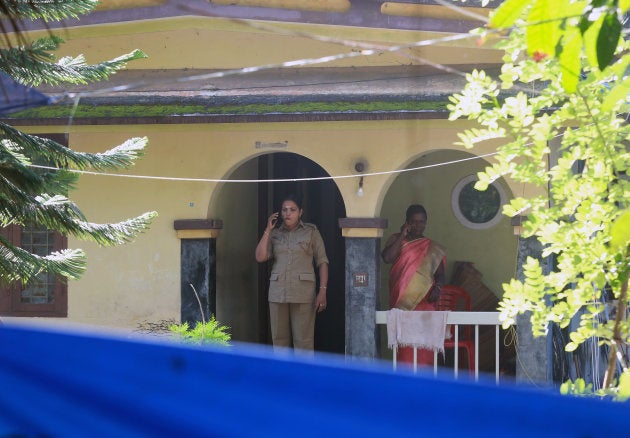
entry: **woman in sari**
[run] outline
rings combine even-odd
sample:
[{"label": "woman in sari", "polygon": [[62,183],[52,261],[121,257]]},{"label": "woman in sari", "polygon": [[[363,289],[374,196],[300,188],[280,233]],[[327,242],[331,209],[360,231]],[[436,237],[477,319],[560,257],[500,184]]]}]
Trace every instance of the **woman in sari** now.
[{"label": "woman in sari", "polygon": [[[398,308],[404,310],[436,310],[436,303],[439,297],[441,288],[444,283],[446,256],[445,248],[438,243],[424,236],[424,232],[427,222],[427,213],[423,206],[415,204],[409,206],[406,212],[406,221],[401,227],[401,231],[392,235],[388,240],[382,252],[382,258],[387,263],[393,263],[391,268],[389,285],[390,293],[390,308]],[[417,359],[418,364],[429,365],[433,363],[433,351],[418,348]],[[413,362],[413,348],[398,348],[397,358],[399,362]]]}]

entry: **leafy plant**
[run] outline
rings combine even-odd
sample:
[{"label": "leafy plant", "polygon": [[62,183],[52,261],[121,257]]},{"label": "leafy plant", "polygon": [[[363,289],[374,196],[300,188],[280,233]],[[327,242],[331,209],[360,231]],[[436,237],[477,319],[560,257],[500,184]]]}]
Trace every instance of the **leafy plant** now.
[{"label": "leafy plant", "polygon": [[594,393],[592,384],[587,384],[582,377],[573,381],[569,381],[565,382],[560,386],[560,390],[561,394],[566,395],[595,395]]},{"label": "leafy plant", "polygon": [[169,331],[179,337],[184,343],[203,344],[212,344],[228,346],[231,336],[227,331],[229,327],[222,325],[212,316],[209,322],[197,321],[194,328],[190,328],[188,322],[180,324],[173,324],[169,326]]},{"label": "leafy plant", "polygon": [[[610,354],[603,386],[606,390],[618,387],[620,397],[628,397],[627,371],[615,382],[617,360],[625,370],[623,351],[630,336],[630,325],[626,319],[628,275],[630,271],[630,214],[628,209],[630,153],[628,146],[630,127],[625,118],[628,111],[630,83],[627,73],[630,60],[628,41],[622,38],[621,18],[630,6],[627,0],[558,1],[542,0],[507,0],[495,11],[487,28],[475,31],[484,39],[497,29],[509,34],[496,45],[505,51],[500,77],[494,79],[483,71],[475,71],[467,76],[467,84],[462,92],[451,96],[450,120],[464,117],[476,121],[480,126],[460,133],[460,144],[468,149],[491,139],[500,143],[493,164],[480,173],[476,189],[483,190],[498,177],[510,177],[515,181],[540,187],[541,196],[517,197],[504,207],[503,213],[512,217],[526,214],[523,237],[536,237],[543,246],[543,256],[555,259],[555,269],[547,275],[539,260],[528,258],[524,266],[524,281],[513,279],[505,285],[500,310],[504,327],[514,324],[517,314],[529,314],[534,335],[546,335],[550,322],[566,328],[579,311],[580,326],[571,333],[566,349],[571,352],[587,339],[594,337],[609,346]],[[608,290],[617,302],[613,320],[605,318],[601,295]],[[568,382],[564,392],[588,391],[578,384]]]},{"label": "leafy plant", "polygon": [[579,378],[574,381],[565,381],[560,387],[561,394],[566,395],[588,396],[605,397],[609,397],[619,401],[625,401],[630,399],[630,370],[624,370],[621,374],[618,380],[618,383],[614,383],[606,387],[598,389],[594,389],[591,383],[586,383],[584,379]]},{"label": "leafy plant", "polygon": [[[49,230],[106,245],[116,245],[131,241],[141,232],[147,229],[156,216],[157,212],[148,212],[134,218],[116,223],[104,224],[89,222],[77,205],[66,196],[79,178],[75,170],[119,170],[131,167],[144,153],[147,142],[147,138],[133,138],[103,153],[83,153],[66,147],[52,140],[25,133],[5,123],[0,123],[0,227],[15,225]],[[7,0],[0,2],[0,13],[3,17],[1,28],[4,44],[0,51],[0,71],[24,86],[36,86],[43,83],[52,85],[89,83],[105,79],[126,66],[127,62],[147,57],[143,52],[136,50],[112,60],[90,65],[82,55],[55,60],[54,52],[64,41],[50,31],[47,37],[30,41],[27,34],[21,31],[25,26],[24,21],[39,19],[48,22],[77,17],[92,10],[99,1],[94,0],[40,1]],[[35,254],[23,249],[4,236],[0,236],[0,281],[7,283],[19,281],[25,284],[45,272],[73,279],[79,278],[86,269],[86,255],[81,249],[67,249],[46,254]]]},{"label": "leafy plant", "polygon": [[199,294],[196,290],[193,284],[189,284],[197,300],[202,320],[197,321],[194,328],[190,328],[188,322],[177,324],[173,324],[169,325],[169,331],[178,336],[184,343],[207,344],[229,345],[231,337],[227,331],[229,327],[219,324],[214,315],[211,316],[210,320],[206,322],[206,318]]}]

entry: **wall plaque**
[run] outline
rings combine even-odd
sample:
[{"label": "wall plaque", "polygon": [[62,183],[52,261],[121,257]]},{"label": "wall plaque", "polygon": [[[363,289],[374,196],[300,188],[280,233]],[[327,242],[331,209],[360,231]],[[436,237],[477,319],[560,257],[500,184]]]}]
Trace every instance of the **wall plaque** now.
[{"label": "wall plaque", "polygon": [[255,148],[258,149],[284,149],[288,148],[288,141],[280,142],[270,142],[256,141],[255,144]]},{"label": "wall plaque", "polygon": [[364,287],[369,285],[369,276],[367,272],[357,272],[353,273],[353,275],[354,280],[353,282],[355,287]]}]

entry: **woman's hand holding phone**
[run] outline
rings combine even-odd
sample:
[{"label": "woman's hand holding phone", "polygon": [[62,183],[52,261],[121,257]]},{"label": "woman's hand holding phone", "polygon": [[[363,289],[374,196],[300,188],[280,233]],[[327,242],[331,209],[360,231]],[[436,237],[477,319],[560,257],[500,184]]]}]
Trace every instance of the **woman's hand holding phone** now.
[{"label": "woman's hand holding phone", "polygon": [[408,222],[405,222],[401,227],[401,234],[403,238],[406,238],[408,235],[410,230],[410,226]]},{"label": "woman's hand holding phone", "polygon": [[279,216],[279,212],[274,212],[269,216],[268,223],[268,229],[272,229],[279,226],[279,222],[278,220]]}]

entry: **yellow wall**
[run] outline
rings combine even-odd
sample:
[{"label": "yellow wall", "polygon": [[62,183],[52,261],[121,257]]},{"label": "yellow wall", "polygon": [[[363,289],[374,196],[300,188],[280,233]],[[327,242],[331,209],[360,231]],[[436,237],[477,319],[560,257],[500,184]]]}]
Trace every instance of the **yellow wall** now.
[{"label": "yellow wall", "polygon": [[[387,47],[410,44],[415,42],[448,37],[446,33],[400,30],[256,21],[236,21],[217,18],[180,17],[124,23],[69,28],[59,33],[66,41],[57,52],[58,56],[75,56],[80,53],[85,54],[88,62],[92,63],[114,58],[135,49],[142,49],[150,58],[129,64],[128,69],[167,69],[171,68],[216,69],[238,68],[274,64],[308,58],[316,58],[347,53],[359,54],[364,47],[347,45],[353,42],[361,42],[384,47],[385,51],[363,56],[312,64],[318,67],[380,66],[421,65],[420,58],[429,59],[434,63],[453,64],[480,64],[500,62],[502,51],[477,46],[475,39],[460,39],[392,52],[386,51]],[[333,38],[339,42],[321,41],[317,37]],[[304,35],[315,35],[311,39]],[[34,37],[42,34],[33,33]]]},{"label": "yellow wall", "polygon": [[[257,220],[258,215],[257,184],[243,183],[226,183],[221,186],[218,195],[209,210],[209,216],[224,219],[224,226],[217,241],[217,319],[229,327],[233,338],[241,341],[254,342],[258,340],[257,324],[258,310],[258,265],[254,259],[254,249],[258,239]],[[253,159],[245,163],[230,175],[230,179],[255,179],[257,175],[257,160]]]}]

